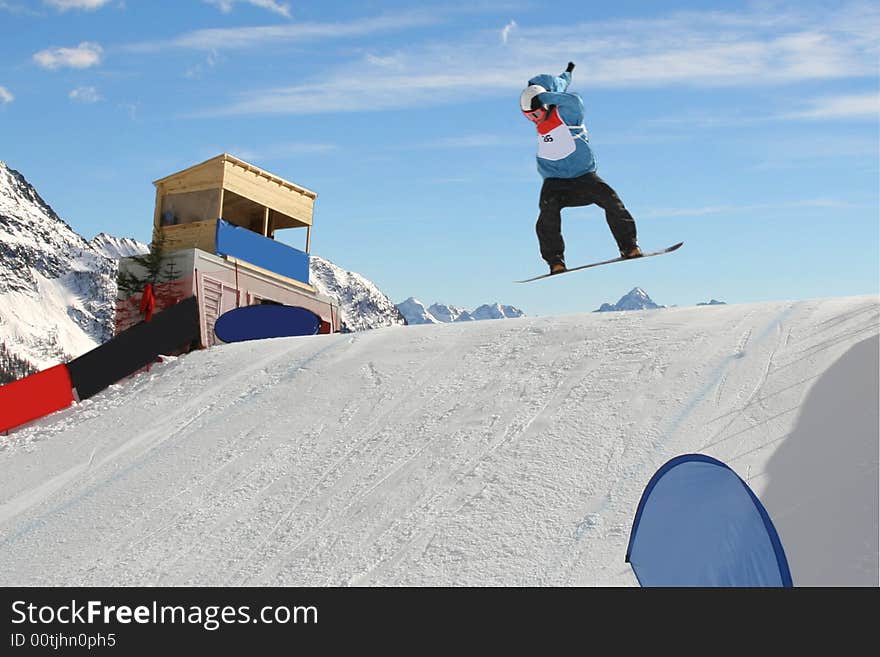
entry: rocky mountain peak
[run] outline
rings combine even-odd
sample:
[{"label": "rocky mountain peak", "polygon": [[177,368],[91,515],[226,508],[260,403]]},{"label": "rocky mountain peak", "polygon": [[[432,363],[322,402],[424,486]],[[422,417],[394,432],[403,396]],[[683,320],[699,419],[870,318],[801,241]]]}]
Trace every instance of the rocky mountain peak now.
[{"label": "rocky mountain peak", "polygon": [[630,310],[639,310],[665,308],[665,306],[656,304],[644,290],[640,287],[636,287],[620,298],[616,304],[603,303],[595,312],[623,311]]},{"label": "rocky mountain peak", "polygon": [[96,250],[61,219],[24,176],[4,163],[0,163],[0,341],[10,355],[41,368],[63,362],[92,348],[112,335],[116,289],[115,284],[116,264]]},{"label": "rocky mountain peak", "polygon": [[346,332],[357,331],[395,325],[404,325],[406,320],[391,300],[372,282],[358,273],[345,270],[320,256],[310,255],[310,281],[320,294],[336,299],[340,305],[342,330]]}]

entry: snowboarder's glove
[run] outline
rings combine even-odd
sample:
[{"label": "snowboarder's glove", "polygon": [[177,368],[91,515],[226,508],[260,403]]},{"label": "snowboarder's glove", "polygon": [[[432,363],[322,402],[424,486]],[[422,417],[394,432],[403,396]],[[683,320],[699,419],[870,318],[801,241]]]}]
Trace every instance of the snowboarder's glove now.
[{"label": "snowboarder's glove", "polygon": [[566,69],[566,72],[570,73],[574,70],[575,66],[574,62],[569,62]]}]

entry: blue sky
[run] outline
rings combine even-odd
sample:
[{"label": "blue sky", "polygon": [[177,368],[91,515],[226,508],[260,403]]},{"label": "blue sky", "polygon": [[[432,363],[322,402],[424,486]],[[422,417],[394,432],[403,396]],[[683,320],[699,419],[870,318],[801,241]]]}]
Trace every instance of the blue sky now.
[{"label": "blue sky", "polygon": [[[409,296],[467,307],[500,300],[533,315],[584,313],[640,285],[661,305],[692,305],[714,297],[731,303],[878,293],[880,266],[878,145],[880,8],[873,2],[546,2],[525,0],[309,2],[273,0],[0,0],[0,159],[24,174],[67,223],[88,239],[101,231],[150,241],[155,180],[226,151],[317,192],[311,252],[368,277],[397,303]],[[570,59],[577,64],[571,89],[582,94],[600,175],[616,189],[636,220],[643,249],[686,241],[675,255],[597,268],[523,286],[511,281],[544,272],[534,231],[541,180],[536,172],[534,129],[518,112],[518,94],[535,73],[560,73]],[[594,206],[562,211],[567,261],[572,266],[617,255],[601,209]],[[286,231],[277,237],[302,249],[305,231]]]}]

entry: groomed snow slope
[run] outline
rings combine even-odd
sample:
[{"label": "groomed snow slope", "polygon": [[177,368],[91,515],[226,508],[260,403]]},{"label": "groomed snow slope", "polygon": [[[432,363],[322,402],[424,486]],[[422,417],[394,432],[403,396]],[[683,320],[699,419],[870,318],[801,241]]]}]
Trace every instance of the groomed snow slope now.
[{"label": "groomed snow slope", "polygon": [[878,297],[841,298],[382,328],[358,333],[269,340],[217,347],[167,362],[74,407],[0,439],[0,585],[355,585],[588,585],[637,586],[624,556],[635,508],[648,478],[667,460],[682,453],[702,452],[729,463],[763,500],[781,535],[796,585],[878,585]]}]

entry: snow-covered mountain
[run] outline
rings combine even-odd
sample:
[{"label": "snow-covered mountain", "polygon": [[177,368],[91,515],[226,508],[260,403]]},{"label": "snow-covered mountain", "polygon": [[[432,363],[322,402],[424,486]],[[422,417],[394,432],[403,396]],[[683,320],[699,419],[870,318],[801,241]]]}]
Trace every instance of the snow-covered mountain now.
[{"label": "snow-covered mountain", "polygon": [[140,255],[143,255],[149,252],[150,246],[132,238],[118,238],[102,232],[90,241],[90,245],[97,251],[108,258],[116,260],[122,258]]},{"label": "snow-covered mountain", "polygon": [[38,370],[70,359],[92,349],[112,335],[116,288],[116,265],[64,222],[19,172],[0,161],[0,343],[4,356],[29,363],[32,370]]},{"label": "snow-covered mountain", "polygon": [[713,298],[710,301],[706,302],[701,302],[697,303],[698,306],[717,305],[726,305],[726,302],[720,301]]},{"label": "snow-covered mountain", "polygon": [[656,304],[643,289],[636,287],[619,299],[616,304],[603,303],[595,312],[623,311],[665,308],[666,306]]},{"label": "snow-covered mountain", "polygon": [[388,326],[406,324],[404,317],[389,298],[372,282],[358,273],[345,270],[320,256],[310,255],[310,282],[320,293],[338,300],[340,307],[342,330],[346,332],[358,331]]},{"label": "snow-covered mountain", "polygon": [[472,311],[456,306],[434,303],[428,308],[419,300],[413,297],[409,298],[399,303],[397,307],[410,325],[417,324],[431,324],[496,319],[523,317],[525,313],[515,307],[498,303],[482,305]]},{"label": "snow-covered mountain", "polygon": [[473,319],[477,320],[490,319],[507,319],[525,316],[525,313],[515,307],[507,305],[502,305],[497,302],[493,304],[484,304],[475,309],[472,313]]},{"label": "snow-covered mountain", "polygon": [[437,324],[442,322],[420,301],[412,296],[401,302],[395,305],[405,319],[408,325],[427,324]]},{"label": "snow-covered mountain", "polygon": [[428,308],[428,312],[439,321],[445,323],[461,321],[474,321],[475,319],[469,310],[464,308],[448,305],[438,303],[434,303]]}]

